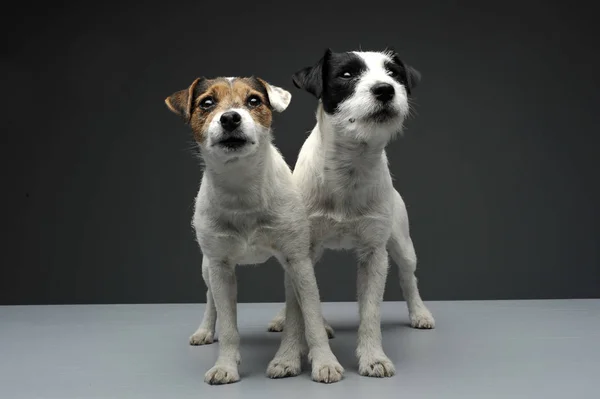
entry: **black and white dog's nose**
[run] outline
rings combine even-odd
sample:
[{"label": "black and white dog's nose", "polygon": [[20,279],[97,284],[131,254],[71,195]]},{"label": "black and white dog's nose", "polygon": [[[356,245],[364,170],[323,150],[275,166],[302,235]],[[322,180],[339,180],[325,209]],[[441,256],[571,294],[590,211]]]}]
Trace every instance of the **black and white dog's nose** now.
[{"label": "black and white dog's nose", "polygon": [[394,98],[395,91],[393,86],[387,83],[377,83],[371,87],[371,91],[376,98],[380,101],[385,103],[389,101]]},{"label": "black and white dog's nose", "polygon": [[222,126],[226,131],[231,132],[241,125],[241,115],[237,112],[233,111],[229,111],[222,114],[220,118],[220,122]]}]

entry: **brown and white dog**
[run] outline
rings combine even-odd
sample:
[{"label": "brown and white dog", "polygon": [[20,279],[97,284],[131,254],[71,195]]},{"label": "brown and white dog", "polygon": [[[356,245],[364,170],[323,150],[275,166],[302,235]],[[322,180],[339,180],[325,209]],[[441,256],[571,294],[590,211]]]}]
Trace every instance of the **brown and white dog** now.
[{"label": "brown and white dog", "polygon": [[[206,310],[200,326],[190,339],[192,346],[213,343],[216,321],[219,323],[219,355],[215,365],[205,374],[205,381],[210,384],[223,384],[239,381],[238,365],[240,360],[236,304],[237,295],[235,266],[262,263],[274,256],[286,271],[286,297],[287,307],[285,331],[305,331],[314,380],[327,383],[339,381],[342,377],[343,369],[330,349],[321,311],[318,289],[310,256],[309,224],[301,196],[292,179],[292,172],[272,142],[271,124],[273,111],[283,112],[291,101],[291,94],[258,78],[238,78],[196,79],[187,89],[176,92],[165,100],[169,109],[180,116],[191,128],[205,165],[204,175],[196,198],[193,225],[203,256],[202,270],[204,280],[208,288]],[[296,375],[301,371],[300,352],[295,356],[288,356],[290,346],[296,345],[295,336],[284,333],[281,346],[275,357],[268,366],[267,375],[272,378]]]}]

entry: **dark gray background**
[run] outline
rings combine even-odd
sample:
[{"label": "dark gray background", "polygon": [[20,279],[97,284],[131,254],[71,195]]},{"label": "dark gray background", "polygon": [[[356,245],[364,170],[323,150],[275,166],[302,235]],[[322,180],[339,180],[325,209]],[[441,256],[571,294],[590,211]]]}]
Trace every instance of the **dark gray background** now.
[{"label": "dark gray background", "polygon": [[[423,72],[422,84],[415,91],[417,117],[409,122],[406,136],[390,145],[388,152],[397,187],[407,203],[420,264],[418,274],[424,300],[600,297],[598,146],[600,99],[598,29],[592,10],[570,2],[512,1],[488,3],[463,1],[461,7],[443,1],[329,2],[168,2],[110,5],[53,3],[53,7],[37,6],[4,15],[3,52],[0,75],[3,82],[3,195],[5,222],[0,278],[0,304],[163,302],[204,302],[200,255],[190,225],[193,201],[201,175],[188,130],[163,104],[165,96],[187,87],[196,76],[257,75],[294,93],[290,109],[275,118],[276,142],[291,166],[314,120],[315,99],[291,86],[291,73],[318,60],[326,46],[337,50],[397,48],[404,60]],[[355,262],[350,254],[328,252],[316,269],[324,301],[354,300],[355,295]],[[283,301],[282,272],[274,261],[264,266],[238,269],[240,301]],[[401,299],[395,266],[388,281],[386,299]]]}]

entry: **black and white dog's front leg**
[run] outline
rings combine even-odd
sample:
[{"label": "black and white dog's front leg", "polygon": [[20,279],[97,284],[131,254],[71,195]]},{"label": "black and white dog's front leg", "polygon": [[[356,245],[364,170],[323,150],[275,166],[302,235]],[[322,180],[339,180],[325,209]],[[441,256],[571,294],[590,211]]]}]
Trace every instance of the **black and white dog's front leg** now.
[{"label": "black and white dog's front leg", "polygon": [[235,265],[227,261],[220,259],[215,260],[211,259],[208,267],[210,286],[217,312],[217,319],[219,330],[219,353],[218,358],[215,364],[205,375],[205,382],[212,384],[224,384],[236,382],[240,379],[238,370],[238,366],[241,360],[239,351],[240,339],[237,324],[237,285],[235,273]]},{"label": "black and white dog's front leg", "polygon": [[395,375],[395,369],[393,364],[385,354],[382,347],[381,320],[380,311],[388,270],[388,255],[384,244],[383,245],[375,248],[362,248],[357,251],[358,260],[357,281],[357,288],[360,319],[360,323],[358,332],[357,355],[359,363],[359,373],[364,376],[377,377],[387,377]]},{"label": "black and white dog's front leg", "polygon": [[281,262],[285,270],[286,290],[286,316],[281,345],[267,372],[270,377],[279,377],[295,375],[299,373],[300,359],[303,349],[303,339],[305,338],[308,345],[308,356],[312,369],[312,379],[318,382],[331,383],[341,380],[344,370],[331,350],[323,319],[319,293],[312,263],[308,256],[304,257],[287,257]]}]

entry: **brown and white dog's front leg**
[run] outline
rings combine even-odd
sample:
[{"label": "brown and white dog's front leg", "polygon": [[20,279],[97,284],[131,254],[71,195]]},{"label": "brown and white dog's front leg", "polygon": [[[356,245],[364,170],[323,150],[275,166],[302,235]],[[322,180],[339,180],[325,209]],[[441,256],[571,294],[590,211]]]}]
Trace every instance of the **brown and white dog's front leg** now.
[{"label": "brown and white dog's front leg", "polygon": [[270,362],[266,373],[269,378],[281,378],[295,376],[301,373],[301,359],[306,350],[305,332],[304,321],[300,307],[296,297],[294,286],[290,276],[286,271],[285,276],[285,285],[286,305],[282,309],[281,315],[282,321],[282,334],[280,346],[273,360]]},{"label": "brown and white dog's front leg", "polygon": [[312,370],[312,379],[318,382],[331,383],[341,380],[344,370],[331,350],[323,319],[319,293],[312,263],[308,257],[303,258],[289,257],[282,262],[286,272],[286,314],[284,332],[280,349],[271,364],[268,374],[270,374],[271,366],[278,364],[290,365],[294,370],[303,348],[300,320],[303,320],[305,338],[308,345],[308,355]]},{"label": "brown and white dog's front leg", "polygon": [[219,353],[218,358],[215,364],[205,375],[205,382],[212,384],[224,384],[236,382],[240,379],[238,371],[238,365],[241,359],[239,350],[240,340],[237,324],[237,286],[235,272],[235,264],[222,260],[211,260],[209,262],[209,274],[210,286],[217,312],[217,320],[219,328]]},{"label": "brown and white dog's front leg", "polygon": [[358,259],[357,286],[360,321],[358,333],[357,355],[359,363],[359,373],[364,376],[377,377],[387,377],[395,375],[395,369],[393,364],[385,354],[382,347],[381,321],[380,310],[384,292],[388,269],[388,256],[385,245],[375,248],[362,248],[357,251]]}]

